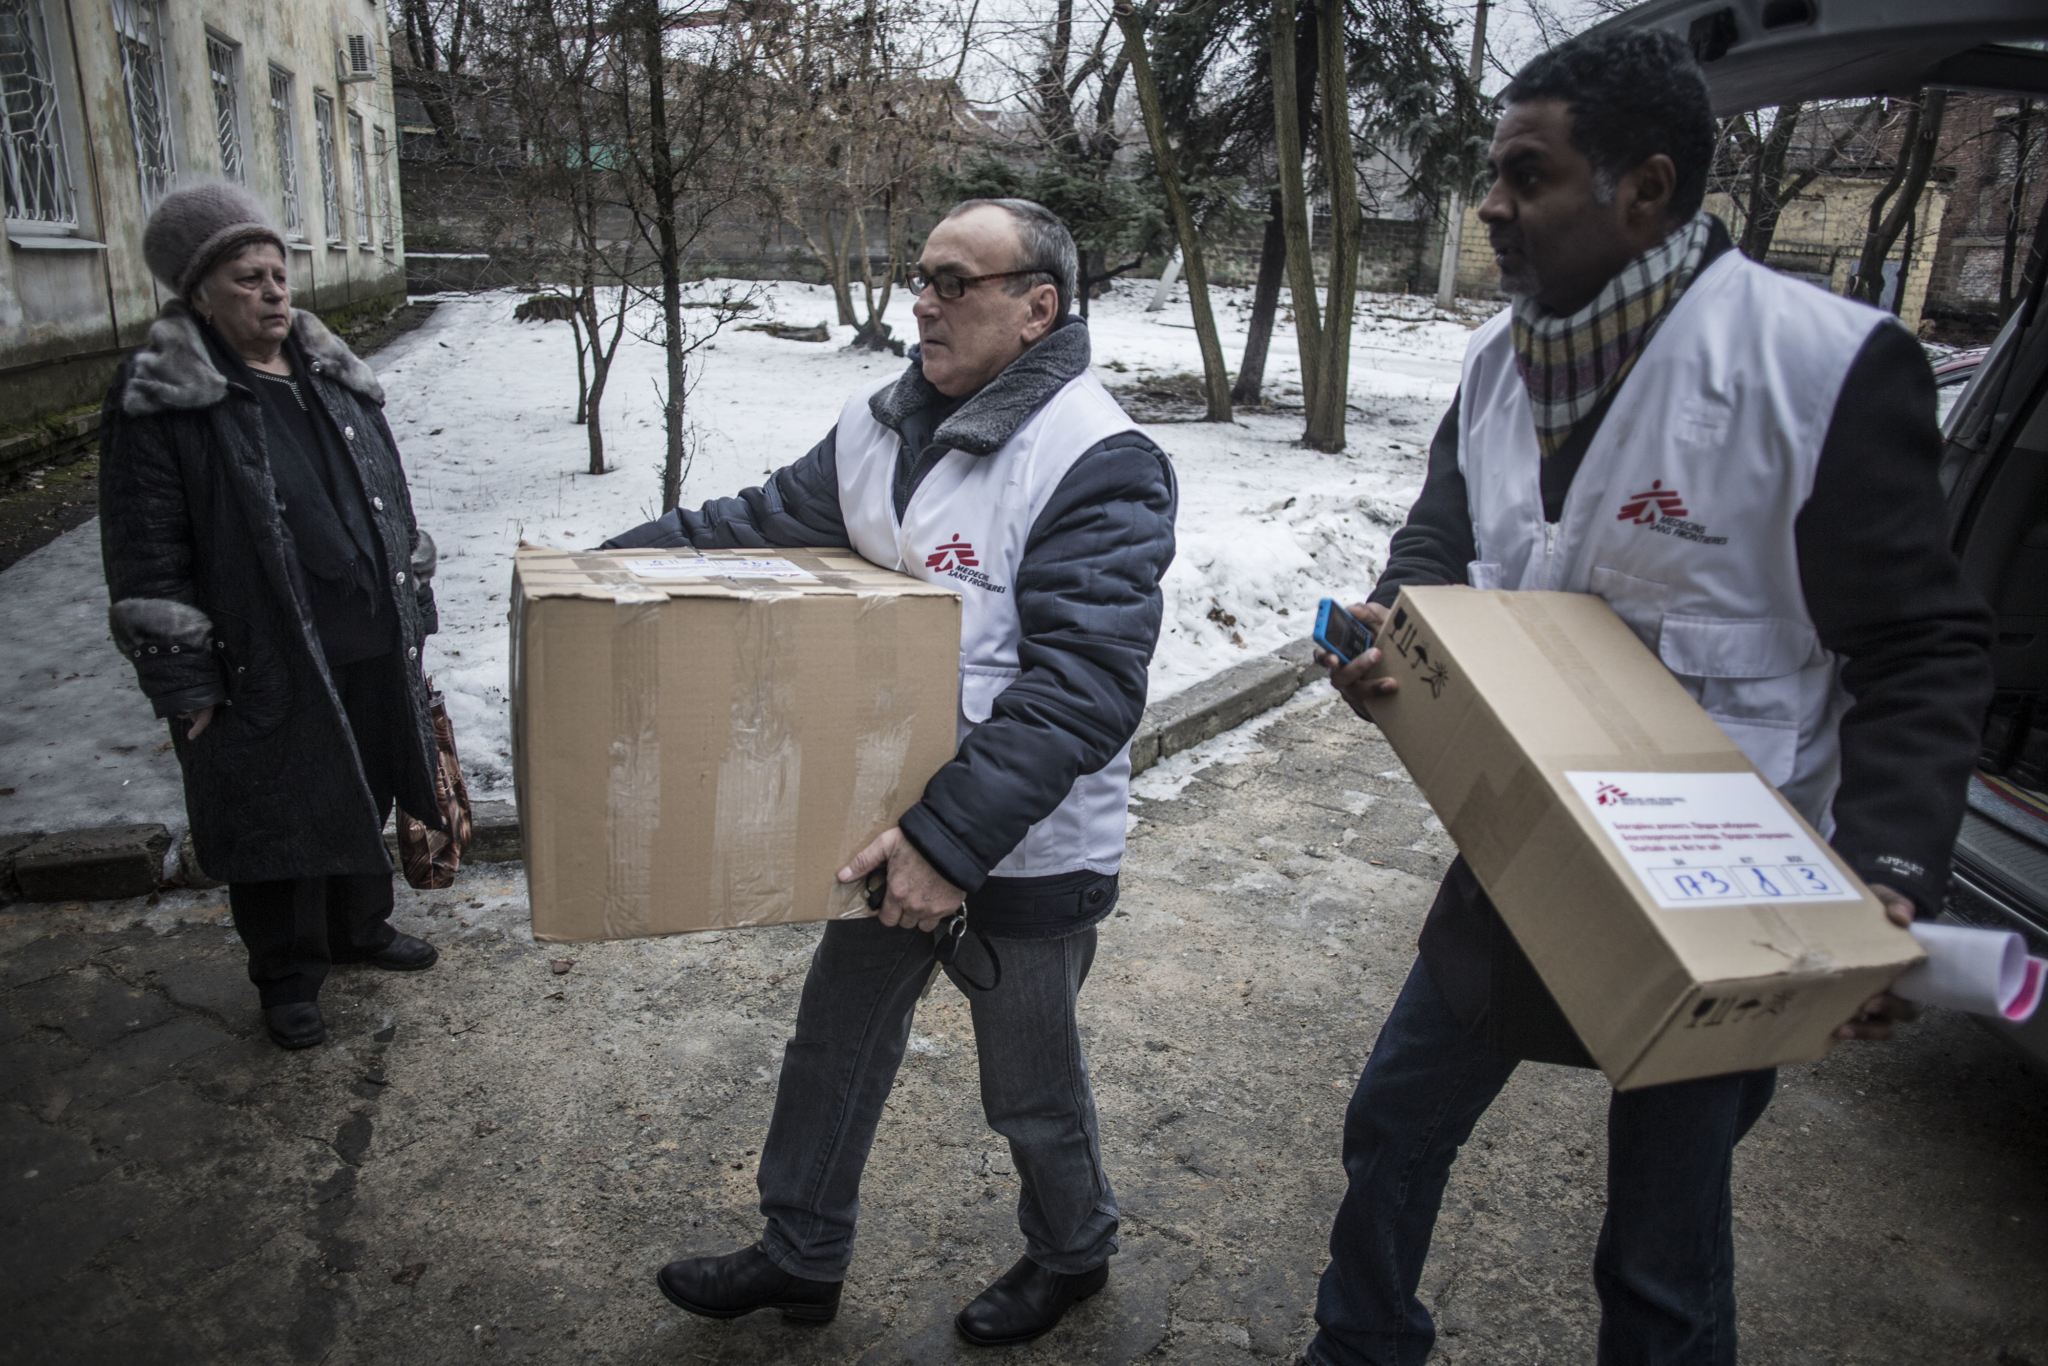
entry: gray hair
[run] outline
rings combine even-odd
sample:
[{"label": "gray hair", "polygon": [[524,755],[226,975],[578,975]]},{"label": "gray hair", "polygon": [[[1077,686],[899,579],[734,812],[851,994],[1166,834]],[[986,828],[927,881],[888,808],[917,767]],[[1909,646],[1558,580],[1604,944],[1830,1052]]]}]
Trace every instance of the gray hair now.
[{"label": "gray hair", "polygon": [[999,208],[1008,213],[1016,224],[1021,249],[1017,268],[1031,273],[1008,282],[1007,290],[1014,297],[1040,284],[1051,284],[1056,288],[1059,319],[1065,317],[1079,288],[1079,254],[1072,235],[1060,218],[1038,202],[1020,198],[970,199],[957,204],[945,215],[944,222],[983,207]]}]

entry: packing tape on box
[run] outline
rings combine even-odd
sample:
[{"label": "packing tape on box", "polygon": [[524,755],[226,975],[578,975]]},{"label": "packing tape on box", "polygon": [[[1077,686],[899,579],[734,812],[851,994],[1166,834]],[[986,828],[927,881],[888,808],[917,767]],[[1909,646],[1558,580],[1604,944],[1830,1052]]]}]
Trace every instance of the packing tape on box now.
[{"label": "packing tape on box", "polygon": [[796,659],[799,631],[777,629],[776,604],[764,598],[741,599],[731,661],[732,745],[718,765],[712,870],[713,904],[725,907],[717,927],[738,928],[782,918],[794,901],[797,882],[802,751],[797,729]]},{"label": "packing tape on box", "polygon": [[1925,1005],[1936,1005],[2022,1024],[2031,1018],[2040,1004],[2048,971],[2048,960],[2027,955],[2024,938],[2013,932],[1918,921],[1909,928],[1928,960],[1902,974],[1891,987],[1892,994]]},{"label": "packing tape on box", "polygon": [[1581,653],[1565,624],[1556,621],[1541,599],[1531,601],[1535,611],[1550,623],[1550,629],[1526,633],[1530,641],[1551,663],[1561,676],[1570,680],[1585,705],[1625,755],[1655,753],[1659,746],[1608,682],[1602,671]]},{"label": "packing tape on box", "polygon": [[634,937],[649,934],[655,841],[660,825],[661,762],[659,738],[658,657],[661,607],[667,597],[656,591],[625,588],[618,590],[612,636],[612,734],[606,792],[607,854],[604,921],[607,938]]}]

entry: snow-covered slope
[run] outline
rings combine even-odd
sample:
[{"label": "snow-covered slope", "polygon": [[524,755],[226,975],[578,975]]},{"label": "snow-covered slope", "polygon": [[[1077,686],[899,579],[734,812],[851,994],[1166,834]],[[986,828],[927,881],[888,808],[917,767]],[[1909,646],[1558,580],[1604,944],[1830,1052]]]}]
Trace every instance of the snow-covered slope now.
[{"label": "snow-covered slope", "polygon": [[[447,696],[475,796],[509,797],[506,600],[511,552],[519,541],[585,547],[656,513],[661,445],[658,347],[628,337],[613,373],[603,412],[611,474],[588,476],[584,428],[574,425],[575,367],[567,324],[522,325],[512,320],[516,294],[447,298],[426,324],[376,357],[421,522],[439,541],[442,633],[429,644],[426,664]],[[1174,460],[1180,481],[1179,553],[1167,580],[1166,629],[1152,670],[1152,696],[1161,698],[1246,656],[1305,633],[1319,596],[1362,597],[1383,561],[1387,539],[1421,486],[1427,441],[1456,386],[1459,357],[1477,318],[1441,319],[1421,299],[1363,294],[1354,342],[1349,450],[1337,456],[1299,450],[1300,416],[1248,413],[1229,426],[1174,420],[1146,428]],[[0,788],[0,831],[144,820],[183,824],[176,766],[127,669],[106,640],[95,525],[88,524],[0,574]],[[849,393],[904,362],[843,349],[852,329],[835,327],[827,345],[782,341],[762,332],[729,330],[698,355],[687,410],[695,452],[683,491],[688,504],[735,491],[801,454],[826,433]],[[1152,285],[1126,284],[1091,308],[1096,373],[1115,389],[1200,370],[1199,355],[1184,292],[1157,315],[1144,312]],[[757,288],[760,318],[807,325],[832,318],[830,291],[800,284],[711,284],[695,292]],[[1267,368],[1267,395],[1299,404],[1295,341],[1283,318]],[[1249,293],[1219,291],[1225,350],[1236,365]],[[899,292],[888,315],[899,336],[914,337],[908,297]]]}]

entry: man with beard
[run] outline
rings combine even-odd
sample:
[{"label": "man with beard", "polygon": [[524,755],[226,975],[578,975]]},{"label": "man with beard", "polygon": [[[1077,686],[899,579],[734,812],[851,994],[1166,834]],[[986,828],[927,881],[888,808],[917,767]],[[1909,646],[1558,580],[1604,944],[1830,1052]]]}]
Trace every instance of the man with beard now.
[{"label": "man with beard", "polygon": [[[1378,629],[1402,585],[1466,582],[1483,589],[1588,591],[1606,599],[1755,764],[1871,885],[1898,923],[1938,911],[1990,682],[1988,617],[1945,546],[1932,373],[1915,339],[1887,315],[1780,276],[1733,251],[1724,225],[1700,211],[1716,133],[1703,76],[1682,42],[1666,34],[1634,33],[1576,39],[1530,62],[1507,88],[1489,159],[1496,179],[1481,209],[1512,305],[1473,336],[1456,401],[1434,439],[1425,486],[1359,619]],[[1335,1221],[1307,1361],[1322,1366],[1424,1362],[1435,1328],[1416,1291],[1452,1160],[1521,1059],[1591,1066],[1584,1048],[1461,857],[1451,867],[1420,935],[1420,956],[1382,1029],[1347,1113],[1343,1154],[1349,1185]],[[1768,1069],[1615,1093],[1609,1104],[1607,1206],[1593,1266],[1602,1308],[1598,1361],[1730,1366],[1736,1361],[1730,1194],[1731,1152],[1771,1099],[1775,1074]],[[1361,716],[1397,682],[1368,678],[1377,650],[1332,671],[1333,682]],[[1838,1031],[1842,1038],[1883,1038],[1911,1009],[1885,994]]]}]

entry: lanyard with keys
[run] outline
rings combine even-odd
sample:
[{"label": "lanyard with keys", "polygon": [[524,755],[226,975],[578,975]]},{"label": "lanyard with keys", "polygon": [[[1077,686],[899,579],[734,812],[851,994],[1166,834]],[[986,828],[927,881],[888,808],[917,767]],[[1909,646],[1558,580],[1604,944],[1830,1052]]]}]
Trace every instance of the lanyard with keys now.
[{"label": "lanyard with keys", "polygon": [[[968,987],[985,992],[995,990],[1002,981],[1002,965],[991,940],[977,928],[973,932],[990,962],[993,973],[986,983],[976,981],[957,962],[961,945],[969,931],[967,908],[963,907],[941,922],[933,931],[935,965],[934,978],[938,967],[951,968]],[[885,864],[869,872],[864,884],[867,904],[871,910],[879,912],[885,902],[887,889],[887,868]]]}]

